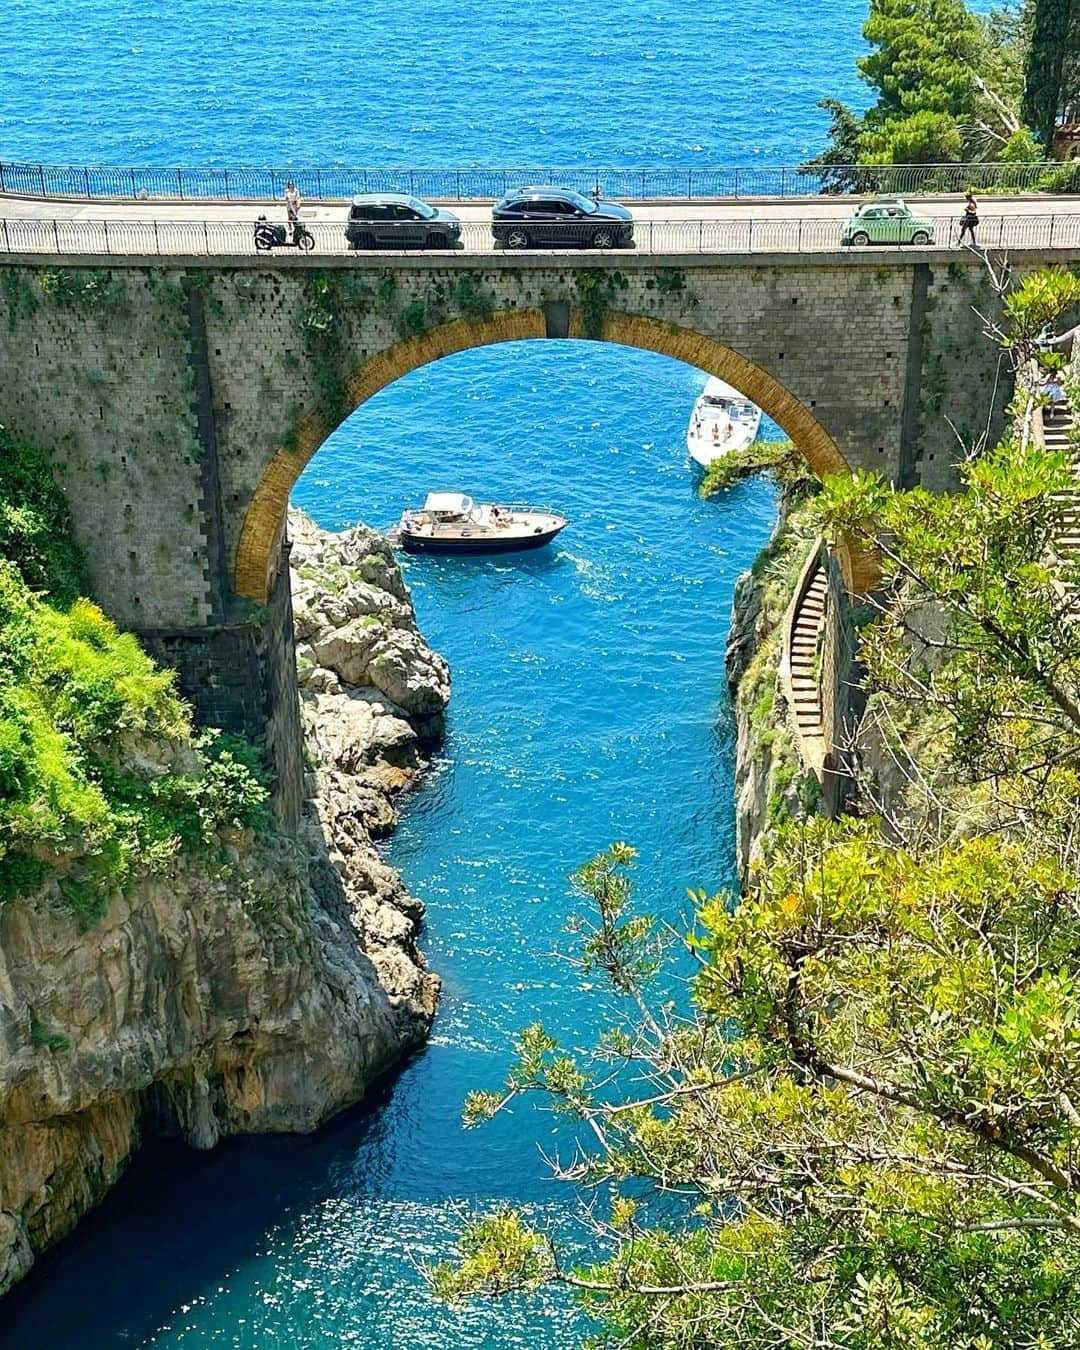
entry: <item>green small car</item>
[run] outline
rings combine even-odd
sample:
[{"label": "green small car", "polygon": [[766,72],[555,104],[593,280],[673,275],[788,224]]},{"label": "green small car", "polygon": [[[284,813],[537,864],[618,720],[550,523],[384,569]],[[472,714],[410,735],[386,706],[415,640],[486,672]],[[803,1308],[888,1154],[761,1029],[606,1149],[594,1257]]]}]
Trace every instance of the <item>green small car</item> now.
[{"label": "green small car", "polygon": [[846,223],[841,242],[846,246],[864,246],[870,244],[901,245],[909,244],[924,245],[934,243],[934,223],[926,218],[915,216],[902,199],[879,199],[859,206]]}]

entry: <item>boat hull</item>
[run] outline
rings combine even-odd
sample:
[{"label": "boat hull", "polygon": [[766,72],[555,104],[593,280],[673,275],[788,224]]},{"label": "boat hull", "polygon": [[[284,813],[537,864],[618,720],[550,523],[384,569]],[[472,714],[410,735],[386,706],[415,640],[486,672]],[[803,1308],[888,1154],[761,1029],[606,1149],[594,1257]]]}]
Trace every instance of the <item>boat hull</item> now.
[{"label": "boat hull", "polygon": [[502,554],[538,549],[550,543],[566,526],[560,525],[555,528],[513,537],[500,537],[440,538],[399,532],[398,543],[404,551],[414,554],[469,555]]}]

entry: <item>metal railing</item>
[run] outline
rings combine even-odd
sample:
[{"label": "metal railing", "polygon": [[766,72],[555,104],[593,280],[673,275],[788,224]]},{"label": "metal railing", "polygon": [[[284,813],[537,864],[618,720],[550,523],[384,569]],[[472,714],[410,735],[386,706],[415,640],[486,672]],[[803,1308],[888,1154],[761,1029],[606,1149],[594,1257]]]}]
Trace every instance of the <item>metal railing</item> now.
[{"label": "metal railing", "polygon": [[0,193],[43,198],[258,201],[279,200],[289,179],[294,180],[307,200],[344,200],[359,193],[395,191],[444,200],[495,199],[525,184],[556,184],[587,193],[598,183],[607,196],[637,199],[779,198],[810,195],[864,193],[959,193],[971,187],[980,192],[1029,192],[1054,179],[1058,190],[1080,190],[1080,168],[1068,182],[1069,167],[1060,163],[834,166],[812,170],[790,165],[710,166],[527,166],[450,168],[379,168],[310,166],[272,167],[65,166],[0,161]]},{"label": "metal railing", "polygon": [[[254,224],[221,220],[119,219],[50,219],[11,217],[0,220],[0,252],[11,254],[154,256],[254,256]],[[810,254],[840,250],[846,223],[836,218],[795,218],[754,214],[740,219],[684,220],[636,219],[632,249],[639,254]],[[984,215],[977,231],[979,247],[989,249],[1080,250],[1080,214]],[[520,250],[510,250],[494,243],[490,222],[463,221],[461,241],[452,252],[491,253],[496,250],[508,253],[590,248],[591,242],[578,225],[544,227],[545,233]],[[305,221],[313,244],[303,257],[351,254],[342,221]],[[930,247],[944,247],[955,243],[956,219],[954,214],[931,217],[935,238]],[[256,256],[269,260],[299,254],[295,247],[280,246]],[[407,250],[391,245],[375,250],[365,249],[363,256],[398,256]],[[874,246],[849,250],[873,259]],[[914,254],[928,246],[922,243],[906,246]],[[604,250],[619,255],[622,249]]]}]

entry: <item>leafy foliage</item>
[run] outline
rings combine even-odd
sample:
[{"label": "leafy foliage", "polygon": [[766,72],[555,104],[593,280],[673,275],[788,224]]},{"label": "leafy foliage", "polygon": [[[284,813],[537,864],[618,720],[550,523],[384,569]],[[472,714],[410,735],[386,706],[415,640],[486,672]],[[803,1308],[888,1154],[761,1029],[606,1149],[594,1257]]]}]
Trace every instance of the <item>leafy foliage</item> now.
[{"label": "leafy foliage", "polygon": [[[85,580],[65,509],[41,455],[4,435],[0,468],[0,646],[5,658],[0,670],[0,904],[35,888],[54,872],[64,901],[89,923],[137,869],[161,867],[183,846],[208,842],[219,829],[267,825],[266,792],[258,776],[253,749],[230,738],[207,737],[192,749],[190,714],[176,693],[174,675],[155,666],[132,634],[122,634],[91,601],[73,594]],[[162,773],[142,777],[124,767],[124,744],[132,737],[153,739],[162,753]],[[185,767],[165,772],[169,760]]]},{"label": "leafy foliage", "polygon": [[[550,1237],[506,1210],[466,1228],[460,1260],[429,1273],[444,1297],[557,1282],[574,1287],[602,1326],[596,1344],[640,1349],[713,1346],[746,1350],[1065,1350],[1080,1343],[1080,859],[1075,823],[1080,802],[1080,641],[1068,587],[1080,579],[1054,552],[1063,494],[1080,495],[1075,470],[1061,457],[1018,439],[964,463],[965,492],[954,497],[899,491],[866,474],[828,482],[815,511],[823,527],[863,538],[882,552],[886,590],[875,620],[860,628],[874,698],[891,708],[907,787],[885,818],[805,819],[775,828],[745,895],[695,893],[697,924],[685,941],[697,963],[688,1003],[672,1005],[657,977],[664,925],[634,911],[628,873],[633,852],[619,844],[575,875],[575,888],[592,896],[598,918],[578,923],[583,967],[603,973],[620,998],[612,1024],[592,1051],[566,1052],[539,1026],[522,1033],[503,1089],[470,1095],[466,1122],[479,1123],[532,1092],[550,1099],[573,1144],[554,1174],[586,1190],[596,1251],[592,1265],[568,1267]],[[1007,304],[1016,346],[1068,287],[1052,277],[1020,287]]]},{"label": "leafy foliage", "polygon": [[48,592],[61,604],[69,602],[88,587],[82,562],[71,532],[66,506],[55,487],[49,467],[43,456],[14,440],[4,428],[0,426],[0,557],[8,559],[17,567],[27,586],[34,590]]},{"label": "leafy foliage", "polygon": [[759,473],[768,472],[795,497],[809,490],[813,477],[803,457],[798,453],[790,440],[756,441],[746,448],[728,453],[712,462],[706,469],[699,487],[699,496],[710,497],[726,490],[743,478]]},{"label": "leafy foliage", "polygon": [[1075,99],[1080,90],[1080,10],[1073,0],[1033,0],[1032,32],[1024,64],[1024,85],[1021,109],[1025,123],[1032,128],[1045,153],[1051,150],[1053,131],[1059,108]]},{"label": "leafy foliage", "polygon": [[836,100],[826,99],[820,105],[832,114],[828,149],[803,168],[821,172],[825,191],[862,190],[887,181],[868,177],[845,165],[948,164],[965,161],[1039,159],[1042,155],[1018,119],[1022,62],[1027,40],[1026,26],[1015,11],[1005,9],[978,16],[969,12],[962,0],[873,0],[862,33],[872,49],[858,61],[859,75],[874,91],[875,101],[861,119]]}]

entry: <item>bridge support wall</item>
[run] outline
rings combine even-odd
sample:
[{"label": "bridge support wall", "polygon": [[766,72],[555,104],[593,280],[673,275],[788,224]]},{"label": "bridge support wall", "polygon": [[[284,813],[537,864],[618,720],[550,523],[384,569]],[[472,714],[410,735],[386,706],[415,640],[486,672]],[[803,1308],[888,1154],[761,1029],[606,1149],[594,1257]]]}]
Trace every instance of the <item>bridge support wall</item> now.
[{"label": "bridge support wall", "polygon": [[[267,747],[283,821],[294,821],[300,796],[300,746],[280,521],[291,483],[326,435],[363,399],[415,366],[467,347],[514,338],[609,337],[682,358],[740,383],[792,434],[812,465],[821,471],[860,467],[939,490],[955,486],[956,431],[967,440],[986,430],[988,403],[1002,407],[1009,394],[976,310],[993,313],[995,301],[979,258],[921,251],[774,257],[475,255],[323,260],[311,267],[298,258],[142,259],[37,259],[0,254],[0,423],[49,454],[101,605],[123,627],[135,630],[175,667],[201,721],[249,734]],[[258,545],[241,558],[244,530]]]},{"label": "bridge support wall", "polygon": [[298,708],[298,690],[286,545],[268,605],[239,622],[171,632],[142,631],[139,636],[152,655],[177,671],[180,693],[193,704],[199,723],[242,735],[262,748],[272,775],[272,801],[279,824],[292,833],[298,825],[303,793],[303,750]]}]

